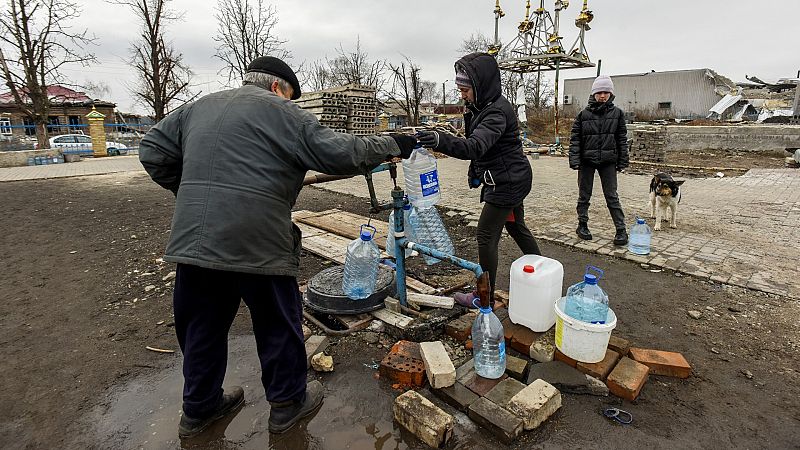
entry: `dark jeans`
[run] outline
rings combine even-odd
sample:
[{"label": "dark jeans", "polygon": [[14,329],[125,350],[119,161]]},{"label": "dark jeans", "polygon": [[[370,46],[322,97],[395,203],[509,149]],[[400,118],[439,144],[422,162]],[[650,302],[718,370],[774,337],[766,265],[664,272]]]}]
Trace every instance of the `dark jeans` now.
[{"label": "dark jeans", "polygon": [[259,275],[216,270],[178,263],[174,294],[174,313],[176,334],[184,357],[183,364],[184,385],[183,396],[183,411],[189,417],[202,419],[212,413],[222,400],[222,385],[226,370],[228,333],[239,308],[240,300],[244,300],[250,311],[262,373],[262,381],[268,401],[277,402],[302,399],[305,394],[307,362],[301,325],[302,309],[301,297],[295,277]]},{"label": "dark jeans", "polygon": [[489,273],[492,292],[494,291],[498,261],[498,247],[502,232],[504,226],[524,254],[532,254],[541,255],[537,242],[525,224],[524,217],[524,209],[522,205],[513,208],[501,207],[485,203],[477,226],[477,237],[479,260],[482,270]]},{"label": "dark jeans", "polygon": [[616,169],[614,164],[598,166],[594,166],[587,164],[582,164],[578,171],[578,179],[579,197],[577,205],[577,212],[579,221],[584,222],[588,222],[589,218],[588,213],[593,187],[595,169],[599,174],[605,200],[616,229],[626,229],[624,215],[617,192],[617,182]]}]

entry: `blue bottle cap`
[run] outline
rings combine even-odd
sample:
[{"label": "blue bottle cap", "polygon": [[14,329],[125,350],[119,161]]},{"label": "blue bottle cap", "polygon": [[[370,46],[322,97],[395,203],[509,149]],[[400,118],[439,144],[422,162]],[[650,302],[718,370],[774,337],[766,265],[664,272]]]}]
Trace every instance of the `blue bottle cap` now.
[{"label": "blue bottle cap", "polygon": [[410,203],[403,205],[403,210],[409,210],[411,209],[411,205]]},{"label": "blue bottle cap", "polygon": [[370,241],[372,238],[372,236],[370,232],[368,231],[362,231],[360,235],[361,240],[366,241]]},{"label": "blue bottle cap", "polygon": [[591,285],[596,285],[598,281],[596,275],[588,273],[584,275],[584,282]]},{"label": "blue bottle cap", "polygon": [[645,224],[646,222],[646,220],[642,218],[637,218],[637,224]]},{"label": "blue bottle cap", "polygon": [[491,307],[480,307],[479,309],[482,314],[488,314],[493,312]]}]

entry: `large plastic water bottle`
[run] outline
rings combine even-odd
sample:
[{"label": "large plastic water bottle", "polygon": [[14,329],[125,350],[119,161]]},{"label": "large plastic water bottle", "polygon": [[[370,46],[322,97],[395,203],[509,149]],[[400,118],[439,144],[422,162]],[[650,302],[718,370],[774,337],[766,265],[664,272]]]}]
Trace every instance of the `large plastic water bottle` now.
[{"label": "large plastic water bottle", "polygon": [[637,218],[635,223],[631,228],[628,249],[632,253],[640,255],[646,255],[650,253],[651,239],[652,233],[645,220],[641,218]]},{"label": "large plastic water bottle", "polygon": [[[409,215],[409,222],[416,242],[420,244],[450,255],[454,254],[454,247],[442,220],[435,207],[425,208],[421,208],[414,206]],[[427,255],[423,255],[427,265],[437,264],[440,260]]]},{"label": "large plastic water bottle", "polygon": [[505,340],[503,327],[499,319],[493,312],[491,307],[481,307],[473,325],[471,335],[473,344],[474,364],[474,369],[477,375],[485,378],[494,379],[500,378],[506,370],[506,361]]},{"label": "large plastic water bottle", "polygon": [[361,225],[360,237],[352,241],[347,248],[342,285],[342,289],[345,295],[354,300],[366,299],[374,292],[378,273],[378,267],[380,252],[373,239],[376,229],[368,225]]},{"label": "large plastic water bottle", "polygon": [[[389,229],[386,242],[386,251],[389,256],[395,257],[395,240],[394,231],[395,227],[394,214],[394,210],[391,211],[388,221]],[[414,234],[409,219],[411,211],[411,204],[407,204],[403,207],[404,215],[404,231],[406,238],[410,241],[414,242]],[[409,258],[412,254],[412,250],[408,249],[405,249],[405,256]]]},{"label": "large plastic water bottle", "polygon": [[[603,271],[598,268],[592,266],[588,266],[583,281],[573,285],[568,289],[565,308],[565,313],[575,319],[590,323],[603,324],[606,322],[608,311],[608,295],[598,286],[598,281],[603,275]],[[599,277],[589,272],[593,270],[599,273]]]},{"label": "large plastic water bottle", "polygon": [[405,191],[411,203],[415,206],[421,208],[426,208],[431,207],[439,201],[440,195],[438,175],[436,158],[426,149],[419,146],[412,152],[409,158],[402,161],[403,170],[405,182]]}]

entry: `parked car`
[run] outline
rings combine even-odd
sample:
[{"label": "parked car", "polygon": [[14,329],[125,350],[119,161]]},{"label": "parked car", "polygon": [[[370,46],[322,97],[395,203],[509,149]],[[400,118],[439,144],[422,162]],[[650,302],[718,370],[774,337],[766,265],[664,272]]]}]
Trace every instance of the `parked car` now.
[{"label": "parked car", "polygon": [[[65,134],[52,137],[49,140],[51,149],[60,149],[63,154],[76,154],[89,155],[93,154],[92,144],[92,140],[90,136],[81,134]],[[122,143],[110,141],[106,141],[106,148],[109,156],[127,154],[128,147]]]}]

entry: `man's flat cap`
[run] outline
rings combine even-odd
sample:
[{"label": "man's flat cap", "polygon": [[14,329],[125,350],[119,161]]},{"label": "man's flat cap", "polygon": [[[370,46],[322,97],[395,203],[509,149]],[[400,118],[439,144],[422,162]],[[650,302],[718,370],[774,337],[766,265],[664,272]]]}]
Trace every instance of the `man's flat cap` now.
[{"label": "man's flat cap", "polygon": [[292,100],[298,99],[301,95],[301,90],[299,82],[295,73],[285,62],[278,58],[270,56],[262,56],[253,60],[248,66],[246,72],[258,72],[270,74],[278,77],[286,81],[292,86],[293,90]]}]

